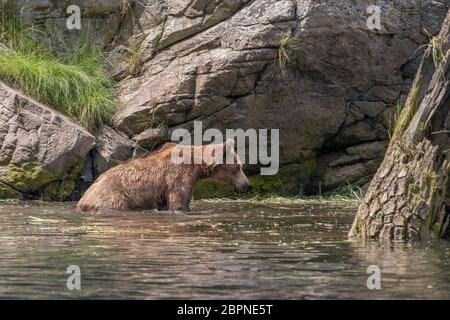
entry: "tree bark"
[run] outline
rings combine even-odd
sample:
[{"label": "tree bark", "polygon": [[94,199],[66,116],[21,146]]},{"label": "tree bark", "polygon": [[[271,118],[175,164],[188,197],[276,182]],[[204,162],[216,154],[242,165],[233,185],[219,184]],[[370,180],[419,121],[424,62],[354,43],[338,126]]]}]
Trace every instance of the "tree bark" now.
[{"label": "tree bark", "polygon": [[405,240],[413,240],[449,237],[450,191],[449,177],[450,173],[450,60],[450,10],[439,35],[431,39],[403,110],[399,118],[389,147],[383,162],[371,183],[364,200],[359,208],[349,236],[351,238]]}]

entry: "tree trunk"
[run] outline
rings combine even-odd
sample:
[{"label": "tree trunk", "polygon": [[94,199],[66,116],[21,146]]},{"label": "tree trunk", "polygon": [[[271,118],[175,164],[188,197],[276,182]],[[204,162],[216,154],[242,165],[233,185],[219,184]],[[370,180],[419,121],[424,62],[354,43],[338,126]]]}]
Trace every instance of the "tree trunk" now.
[{"label": "tree trunk", "polygon": [[449,237],[450,189],[449,179],[450,133],[450,10],[439,35],[431,39],[403,110],[399,118],[389,147],[384,160],[370,186],[363,202],[360,206],[351,230],[349,234],[349,238],[377,239],[413,240]]}]

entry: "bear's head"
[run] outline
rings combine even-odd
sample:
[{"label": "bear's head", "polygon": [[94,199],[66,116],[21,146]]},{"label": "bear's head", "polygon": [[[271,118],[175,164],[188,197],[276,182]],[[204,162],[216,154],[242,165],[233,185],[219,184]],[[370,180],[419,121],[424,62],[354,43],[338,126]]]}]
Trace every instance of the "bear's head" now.
[{"label": "bear's head", "polygon": [[208,178],[229,184],[233,186],[237,192],[243,192],[247,191],[251,188],[251,184],[243,171],[243,166],[238,154],[234,150],[235,145],[233,139],[228,139],[226,142],[216,147],[220,147],[223,151],[220,163],[214,162],[215,149],[210,153],[212,156],[211,160],[206,162],[210,172]]}]

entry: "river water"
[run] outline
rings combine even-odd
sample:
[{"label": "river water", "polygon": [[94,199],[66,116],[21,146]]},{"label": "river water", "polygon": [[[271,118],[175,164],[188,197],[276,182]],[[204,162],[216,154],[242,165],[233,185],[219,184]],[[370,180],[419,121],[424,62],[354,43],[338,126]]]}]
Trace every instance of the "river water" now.
[{"label": "river water", "polygon": [[[148,212],[100,215],[75,213],[73,203],[59,204],[36,202],[0,202],[0,298],[42,299],[80,298],[179,299],[326,299],[425,298],[450,299],[450,243],[444,241],[410,244],[398,243],[360,243],[347,241],[346,236],[354,216],[357,204],[333,203],[313,203],[289,205],[274,205],[237,202],[195,202],[190,215]],[[69,265],[79,266],[81,273],[81,290],[68,290],[66,282],[70,275],[66,272]],[[366,283],[369,276],[366,269],[371,265],[379,266],[381,273],[381,289],[369,290]]]}]

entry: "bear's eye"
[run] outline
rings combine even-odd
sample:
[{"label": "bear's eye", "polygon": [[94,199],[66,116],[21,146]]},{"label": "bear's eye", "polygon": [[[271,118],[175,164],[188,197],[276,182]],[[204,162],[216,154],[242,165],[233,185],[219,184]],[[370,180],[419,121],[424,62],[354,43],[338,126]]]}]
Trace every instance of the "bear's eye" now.
[{"label": "bear's eye", "polygon": [[239,173],[240,171],[240,167],[239,166],[235,167],[235,171],[234,169],[235,173]]}]

